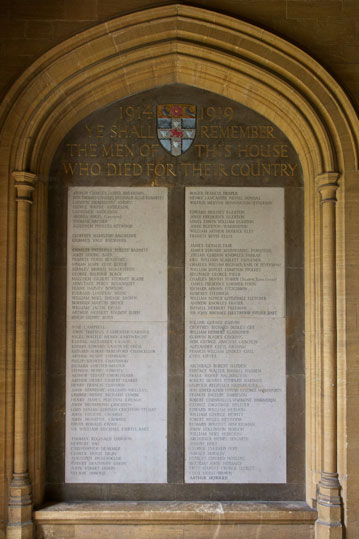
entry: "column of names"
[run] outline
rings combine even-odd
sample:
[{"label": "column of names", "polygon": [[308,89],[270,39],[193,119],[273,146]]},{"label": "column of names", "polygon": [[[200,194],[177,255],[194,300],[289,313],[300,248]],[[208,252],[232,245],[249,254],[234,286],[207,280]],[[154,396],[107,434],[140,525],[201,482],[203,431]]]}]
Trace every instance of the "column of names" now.
[{"label": "column of names", "polygon": [[68,204],[68,243],[66,413],[66,482],[98,482],[147,483],[166,482],[167,473],[167,190],[163,188],[75,187],[69,189]]},{"label": "column of names", "polygon": [[284,291],[284,194],[281,188],[193,188],[186,189],[186,363],[185,372],[186,402],[185,409],[186,449],[185,480],[189,483],[281,483],[286,481],[285,344]]}]

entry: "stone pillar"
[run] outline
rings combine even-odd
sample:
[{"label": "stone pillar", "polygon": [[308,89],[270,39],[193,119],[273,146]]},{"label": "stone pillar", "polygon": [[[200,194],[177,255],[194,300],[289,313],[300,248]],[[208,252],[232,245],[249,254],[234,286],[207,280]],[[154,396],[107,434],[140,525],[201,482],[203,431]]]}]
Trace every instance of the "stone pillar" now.
[{"label": "stone pillar", "polygon": [[323,380],[321,392],[323,416],[323,427],[322,431],[323,449],[322,471],[317,502],[318,514],[318,519],[316,523],[316,539],[342,539],[342,504],[337,469],[337,354],[336,287],[336,193],[338,186],[337,182],[339,175],[335,173],[324,173],[317,178],[318,189],[321,196],[322,262],[322,285],[323,289],[322,318],[322,333],[323,337],[322,348],[323,352],[322,363]]},{"label": "stone pillar", "polygon": [[8,508],[8,518],[7,539],[29,539],[33,537],[31,487],[28,472],[28,425],[27,417],[28,399],[29,309],[29,254],[30,232],[30,209],[32,202],[32,194],[36,178],[34,174],[16,171],[12,173],[15,180],[17,215],[16,250],[16,304],[15,367],[14,408],[14,440],[13,475],[10,487],[10,492]]}]

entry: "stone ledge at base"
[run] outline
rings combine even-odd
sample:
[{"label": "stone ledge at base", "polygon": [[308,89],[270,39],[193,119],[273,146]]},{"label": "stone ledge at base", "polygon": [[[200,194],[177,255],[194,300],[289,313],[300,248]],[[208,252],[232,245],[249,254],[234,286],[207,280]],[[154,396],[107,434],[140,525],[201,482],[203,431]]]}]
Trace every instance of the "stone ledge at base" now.
[{"label": "stone ledge at base", "polygon": [[74,502],[70,503],[58,503],[39,510],[35,511],[36,537],[40,539],[96,539],[104,535],[109,539],[186,539],[288,539],[292,537],[296,539],[307,539],[314,538],[314,523],[318,514],[304,502],[272,502],[266,503],[252,502],[90,502]]}]

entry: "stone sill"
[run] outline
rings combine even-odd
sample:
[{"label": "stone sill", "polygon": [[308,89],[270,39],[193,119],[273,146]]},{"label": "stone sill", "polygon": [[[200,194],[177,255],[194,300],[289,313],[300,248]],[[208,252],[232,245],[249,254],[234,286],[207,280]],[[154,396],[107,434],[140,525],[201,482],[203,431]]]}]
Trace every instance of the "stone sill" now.
[{"label": "stone sill", "polygon": [[86,502],[56,503],[34,512],[34,519],[37,524],[158,524],[174,524],[178,523],[193,524],[298,524],[309,525],[315,522],[318,513],[303,502],[169,502]]}]

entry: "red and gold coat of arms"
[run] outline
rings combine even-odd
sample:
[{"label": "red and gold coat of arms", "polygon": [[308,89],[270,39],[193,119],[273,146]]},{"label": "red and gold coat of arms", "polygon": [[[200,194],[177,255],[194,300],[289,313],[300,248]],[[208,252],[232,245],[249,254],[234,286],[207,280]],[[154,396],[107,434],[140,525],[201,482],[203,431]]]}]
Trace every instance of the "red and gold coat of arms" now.
[{"label": "red and gold coat of arms", "polygon": [[164,149],[174,156],[180,156],[190,148],[195,137],[196,131],[196,106],[189,104],[163,104],[157,106],[157,135],[160,143]]}]

